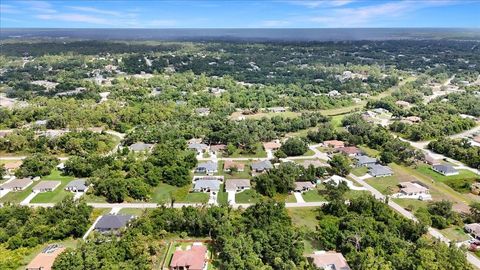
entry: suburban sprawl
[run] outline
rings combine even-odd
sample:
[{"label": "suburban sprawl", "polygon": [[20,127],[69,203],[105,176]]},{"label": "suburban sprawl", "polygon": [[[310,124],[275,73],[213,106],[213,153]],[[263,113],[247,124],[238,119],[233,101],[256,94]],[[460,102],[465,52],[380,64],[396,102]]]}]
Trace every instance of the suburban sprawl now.
[{"label": "suburban sprawl", "polygon": [[408,40],[324,42],[229,42],[105,41],[62,39],[30,39],[12,38],[1,40],[0,50],[0,269],[88,270],[103,269],[236,270],[240,269],[429,270],[480,269],[480,44],[475,40]]}]

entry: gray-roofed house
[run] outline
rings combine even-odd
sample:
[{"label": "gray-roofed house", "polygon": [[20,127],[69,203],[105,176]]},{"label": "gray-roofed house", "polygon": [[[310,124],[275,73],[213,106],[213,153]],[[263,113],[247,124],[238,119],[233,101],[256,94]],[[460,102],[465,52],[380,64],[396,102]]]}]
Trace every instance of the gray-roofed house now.
[{"label": "gray-roofed house", "polygon": [[263,161],[256,162],[251,164],[251,167],[253,171],[258,172],[263,172],[269,170],[273,168],[273,166],[271,162],[267,160],[263,160]]},{"label": "gray-roofed house", "polygon": [[210,114],[210,110],[211,109],[207,108],[201,107],[203,108],[197,108],[195,111],[196,114],[200,116],[208,116]]},{"label": "gray-roofed house", "polygon": [[249,179],[228,179],[227,181],[226,179],[225,187],[226,191],[231,191],[240,192],[251,188],[251,184]]},{"label": "gray-roofed house", "polygon": [[305,192],[313,189],[315,186],[312,182],[308,181],[303,181],[299,182],[295,182],[295,186],[294,191],[297,192]]},{"label": "gray-roofed house", "polygon": [[136,152],[149,151],[153,148],[153,144],[149,144],[141,142],[137,142],[129,146],[129,149],[132,151]]},{"label": "gray-roofed house", "polygon": [[88,186],[85,179],[76,179],[74,180],[73,180],[66,185],[65,190],[73,192],[85,192],[88,188]]},{"label": "gray-roofed house", "polygon": [[196,168],[195,172],[200,173],[204,173],[208,175],[213,175],[213,174],[218,172],[218,163],[210,161],[207,162],[199,163]]},{"label": "gray-roofed house", "polygon": [[188,149],[194,150],[198,153],[196,154],[201,154],[205,152],[208,148],[208,145],[201,143],[191,143],[187,145]]},{"label": "gray-roofed house", "polygon": [[357,167],[362,167],[378,163],[376,158],[372,158],[368,156],[364,155],[359,155],[354,158],[357,160],[356,163]]},{"label": "gray-roofed house", "polygon": [[61,183],[61,181],[40,181],[37,185],[33,187],[32,191],[35,192],[47,192],[55,190]]},{"label": "gray-roofed house", "polygon": [[129,221],[133,219],[133,215],[103,215],[98,221],[93,228],[97,231],[102,232],[109,232],[117,230],[123,228],[127,226]]},{"label": "gray-roofed house", "polygon": [[276,113],[285,112],[286,112],[287,109],[284,107],[271,107],[266,109],[270,112]]},{"label": "gray-roofed house", "polygon": [[480,240],[480,224],[478,223],[473,223],[469,224],[465,224],[464,227],[465,231],[466,231],[471,234],[475,238]]},{"label": "gray-roofed house", "polygon": [[11,191],[19,191],[24,190],[34,182],[31,179],[27,178],[23,178],[21,179],[15,179],[0,185],[0,190]]},{"label": "gray-roofed house", "polygon": [[194,185],[193,190],[195,192],[217,192],[220,190],[221,182],[217,180],[197,180]]},{"label": "gray-roofed house", "polygon": [[446,164],[438,164],[432,166],[432,170],[436,171],[437,172],[446,176],[458,175],[459,173],[453,166]]},{"label": "gray-roofed house", "polygon": [[379,164],[370,164],[372,165],[368,165],[369,169],[369,174],[374,177],[384,177],[393,175],[393,172],[388,166],[384,166]]}]

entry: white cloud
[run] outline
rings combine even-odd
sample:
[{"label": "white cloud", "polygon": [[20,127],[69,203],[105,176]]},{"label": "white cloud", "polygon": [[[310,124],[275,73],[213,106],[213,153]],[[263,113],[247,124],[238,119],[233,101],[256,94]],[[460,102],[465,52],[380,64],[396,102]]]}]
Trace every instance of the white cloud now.
[{"label": "white cloud", "polygon": [[17,14],[22,12],[17,8],[11,5],[1,4],[0,5],[0,14]]},{"label": "white cloud", "polygon": [[35,16],[38,18],[44,20],[54,20],[58,21],[77,22],[93,24],[104,25],[112,25],[112,24],[109,20],[102,18],[94,16],[72,13],[66,13],[62,14],[42,14]]},{"label": "white cloud", "polygon": [[36,12],[43,13],[55,13],[57,12],[49,2],[43,1],[20,1],[19,3],[25,4],[24,5],[28,8]]},{"label": "white cloud", "polygon": [[119,12],[107,10],[100,9],[92,7],[76,6],[68,6],[68,8],[79,11],[83,11],[91,13],[95,13],[104,15],[117,16],[121,16],[121,13]]}]

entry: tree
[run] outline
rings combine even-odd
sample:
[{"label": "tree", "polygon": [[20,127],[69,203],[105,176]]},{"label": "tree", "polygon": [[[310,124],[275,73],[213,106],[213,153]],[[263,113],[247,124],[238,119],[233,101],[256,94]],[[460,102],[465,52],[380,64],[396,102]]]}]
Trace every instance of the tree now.
[{"label": "tree", "polygon": [[37,153],[32,155],[25,158],[22,164],[18,170],[16,170],[15,174],[17,177],[38,176],[45,176],[51,173],[51,172],[59,162],[59,161],[56,157],[45,154]]},{"label": "tree", "polygon": [[308,151],[308,147],[307,143],[303,140],[298,138],[290,138],[281,146],[280,150],[281,150],[288,156],[298,156],[302,155]]},{"label": "tree", "polygon": [[3,178],[7,173],[7,171],[4,164],[1,164],[0,167],[0,178]]},{"label": "tree", "polygon": [[330,166],[331,166],[330,171],[333,175],[334,174],[342,176],[347,176],[350,172],[351,171],[350,160],[345,156],[341,154],[337,154],[333,156],[329,162]]}]

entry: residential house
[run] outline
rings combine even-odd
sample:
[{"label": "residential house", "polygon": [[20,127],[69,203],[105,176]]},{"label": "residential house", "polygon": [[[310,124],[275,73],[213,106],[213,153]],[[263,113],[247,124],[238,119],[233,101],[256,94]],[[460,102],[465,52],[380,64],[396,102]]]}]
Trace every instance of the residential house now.
[{"label": "residential house", "polygon": [[343,141],[335,140],[326,140],[328,141],[324,141],[323,144],[326,147],[330,147],[336,149],[342,148],[345,147],[345,143]]},{"label": "residential house", "polygon": [[88,188],[88,186],[85,179],[76,179],[74,180],[73,180],[66,185],[65,190],[73,192],[86,192]]},{"label": "residential house", "polygon": [[47,120],[38,120],[34,122],[34,125],[39,126],[46,126],[47,122]]},{"label": "residential house", "polygon": [[21,179],[14,179],[5,183],[1,185],[0,186],[0,190],[9,191],[20,191],[24,190],[34,182],[31,179],[27,178],[23,178]]},{"label": "residential house", "polygon": [[57,244],[52,244],[50,245],[49,245],[45,248],[36,256],[34,258],[26,267],[26,270],[51,270],[55,259],[66,249],[62,246]]},{"label": "residential house", "polygon": [[470,224],[465,224],[464,227],[465,231],[466,231],[472,235],[475,238],[480,240],[480,223],[472,223]]},{"label": "residential house", "polygon": [[472,140],[477,143],[480,143],[480,135],[478,135],[474,137],[473,138]]},{"label": "residential house", "polygon": [[429,193],[429,189],[425,186],[419,183],[413,182],[401,182],[400,184],[399,182],[400,190],[400,194],[404,196],[411,197],[415,197],[421,200],[429,200],[431,199],[431,195]]},{"label": "residential house", "polygon": [[353,157],[361,153],[360,149],[354,146],[350,146],[348,147],[343,147],[338,149],[340,152],[350,157]]},{"label": "residential house", "polygon": [[351,269],[343,255],[340,253],[334,252],[318,251],[313,254],[308,256],[308,260],[312,262],[313,265],[320,269],[325,270],[349,270]]},{"label": "residential house", "polygon": [[201,108],[197,108],[195,111],[195,113],[199,116],[208,116],[210,113],[210,109],[208,108],[204,108],[205,107]]},{"label": "residential house", "polygon": [[227,172],[231,171],[232,168],[236,168],[237,171],[242,172],[244,171],[245,165],[244,163],[235,162],[235,161],[226,160],[224,163],[224,171]]},{"label": "residential house", "polygon": [[227,181],[226,179],[225,187],[226,191],[231,191],[240,192],[251,188],[251,184],[249,179],[228,179]]},{"label": "residential house", "polygon": [[4,164],[4,166],[8,175],[14,175],[14,172],[21,166],[23,162],[21,160],[19,161],[9,162]]},{"label": "residential house", "polygon": [[47,192],[55,190],[61,183],[60,181],[40,181],[37,185],[33,187],[32,191],[35,192],[41,193],[42,192]]},{"label": "residential house", "polygon": [[107,214],[109,215],[103,215],[98,221],[95,225],[94,228],[95,230],[103,233],[108,232],[112,232],[126,227],[130,221],[134,218],[132,215],[113,215]]},{"label": "residential house", "polygon": [[281,146],[281,144],[277,141],[270,141],[272,142],[267,142],[263,144],[265,150],[278,150]]},{"label": "residential house", "polygon": [[459,173],[453,166],[446,164],[438,164],[432,166],[432,170],[436,171],[437,172],[446,176],[458,175]]},{"label": "residential house", "polygon": [[311,165],[315,167],[315,168],[320,167],[326,167],[330,166],[330,165],[319,160],[306,160],[299,162],[299,165],[304,166],[302,167],[307,168]]},{"label": "residential house", "polygon": [[309,181],[302,181],[300,182],[295,182],[295,184],[294,191],[297,192],[303,192],[301,193],[314,189],[316,185]]},{"label": "residential house", "polygon": [[276,113],[286,112],[288,110],[284,107],[270,107],[272,108],[267,108],[267,111],[271,112]]},{"label": "residential house", "polygon": [[370,164],[372,165],[368,165],[369,170],[369,174],[374,177],[384,177],[393,175],[393,171],[387,166],[385,166],[378,164]]},{"label": "residential house", "polygon": [[424,159],[427,164],[432,165],[437,165],[441,164],[440,160],[436,159],[432,156],[428,154],[425,154]]},{"label": "residential house", "polygon": [[403,108],[409,108],[411,107],[411,103],[407,102],[408,101],[399,100],[395,102],[395,104]]},{"label": "residential house", "polygon": [[208,150],[208,145],[201,143],[191,143],[187,145],[188,149],[195,150],[197,153],[199,155],[203,153]]},{"label": "residential house", "polygon": [[145,143],[141,142],[137,142],[129,146],[129,148],[131,151],[138,152],[148,152],[152,149],[154,145],[152,144]]},{"label": "residential house", "polygon": [[405,117],[404,119],[406,122],[414,124],[415,123],[419,123],[423,120],[420,117],[416,116],[407,116],[409,117]]},{"label": "residential house", "polygon": [[197,173],[204,173],[208,175],[212,175],[218,172],[218,164],[217,162],[209,161],[207,162],[199,163],[195,171]]},{"label": "residential house", "polygon": [[216,145],[212,145],[210,146],[210,150],[214,156],[215,155],[216,155],[222,152],[226,149],[226,145],[224,144],[218,144]]},{"label": "residential house", "polygon": [[199,243],[194,243],[191,247],[186,250],[178,249],[173,254],[170,264],[170,270],[203,270],[207,268],[207,247]]},{"label": "residential house", "polygon": [[269,170],[273,168],[273,166],[271,162],[267,160],[265,160],[261,161],[255,162],[251,164],[252,171],[257,172],[263,172]]},{"label": "residential house", "polygon": [[362,167],[375,164],[377,163],[377,159],[376,158],[372,158],[368,156],[364,155],[360,155],[355,157],[356,161],[357,168],[358,167]]},{"label": "residential house", "polygon": [[221,181],[217,180],[211,180],[201,179],[199,180],[198,180],[194,183],[193,192],[211,192],[215,193],[219,191],[220,191]]}]

